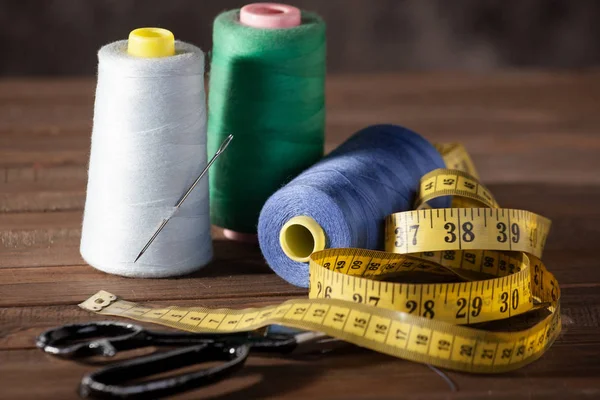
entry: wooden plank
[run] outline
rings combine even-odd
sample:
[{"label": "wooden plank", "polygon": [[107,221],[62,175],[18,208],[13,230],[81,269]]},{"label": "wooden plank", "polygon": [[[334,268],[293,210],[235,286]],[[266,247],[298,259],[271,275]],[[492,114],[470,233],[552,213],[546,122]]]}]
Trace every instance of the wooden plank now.
[{"label": "wooden plank", "polygon": [[[3,183],[0,175],[0,212],[37,212],[82,210],[84,205],[87,174],[83,167],[70,167],[45,168],[14,170],[5,169],[7,174]],[[540,183],[536,181],[516,183],[491,183],[484,178],[481,180],[490,188],[503,206],[508,207],[520,207],[539,208],[541,213],[553,207],[563,212],[573,208],[575,213],[580,207],[585,206],[585,212],[596,213],[596,209],[592,205],[600,195],[600,186],[594,184],[574,185],[578,180],[574,180],[571,184],[558,184]],[[565,207],[566,203],[574,207]],[[514,167],[507,169],[512,172]]]},{"label": "wooden plank", "polygon": [[[34,168],[19,170],[4,170],[12,171],[3,183],[0,175],[0,212],[37,212],[82,210],[84,206],[87,174],[83,167],[57,167],[51,169],[39,168],[36,173]],[[575,213],[582,204],[587,212],[596,212],[595,208],[590,205],[600,197],[600,186],[588,184],[574,185],[577,180],[569,184],[553,184],[532,182],[510,183],[491,183],[482,179],[497,197],[501,204],[506,207],[537,208],[542,212],[552,207],[564,212],[572,207],[565,207],[565,204],[572,205]]]},{"label": "wooden plank", "polygon": [[[405,125],[423,134],[433,141],[463,141],[471,151],[487,182],[541,181],[548,182],[599,182],[600,178],[594,172],[600,162],[595,155],[600,147],[600,138],[594,134],[600,124],[600,118],[593,105],[600,102],[600,73],[596,71],[581,73],[512,72],[474,76],[470,74],[426,74],[335,76],[328,79],[328,151],[360,128],[383,121]],[[93,79],[55,81],[0,81],[0,166],[26,169],[35,164],[47,169],[69,165],[80,165],[82,173],[87,163],[95,84]]]},{"label": "wooden plank", "polygon": [[[58,268],[39,267],[35,268],[8,268],[0,270],[0,306],[68,304],[75,304],[102,289],[124,296],[133,301],[173,299],[228,298],[243,296],[251,296],[291,294],[306,294],[305,290],[292,286],[274,274],[258,256],[258,248],[236,245],[234,251],[228,241],[226,245],[228,250],[208,266],[196,273],[180,279],[131,279],[103,273],[88,266],[65,266]],[[221,253],[217,244],[216,251]]]},{"label": "wooden plank", "polygon": [[[211,264],[194,274],[178,279],[129,279],[103,273],[85,265],[52,267],[0,268],[0,306],[8,306],[76,303],[101,289],[108,290],[123,296],[135,296],[130,300],[143,300],[191,298],[201,292],[204,299],[213,296],[224,297],[228,295],[242,294],[245,289],[252,293],[298,293],[296,288],[286,283],[278,277],[265,265],[259,250],[255,246],[220,240],[214,242],[215,258]],[[559,242],[549,247],[545,254],[544,261],[551,272],[555,274],[561,285],[572,284],[592,284],[600,282],[600,270],[589,267],[597,262],[596,236],[587,235],[588,239],[581,239],[572,229],[567,231],[561,236],[565,238],[575,237],[566,245]],[[260,285],[256,286],[248,277],[261,277]]]},{"label": "wooden plank", "polygon": [[[548,240],[547,250],[595,249],[599,238],[600,210],[596,205],[600,197],[600,186],[547,185],[543,184],[494,184],[489,186],[502,206],[530,210],[541,214],[553,220],[553,228]],[[57,212],[0,213],[0,269],[6,267],[80,265],[85,264],[79,254],[82,215],[80,210]],[[67,193],[53,198],[71,205],[83,202],[81,191],[72,193],[80,193],[69,198]],[[235,244],[228,245],[224,242],[218,248],[224,248],[223,254],[238,250]],[[223,238],[221,229],[213,228],[213,236],[217,241]],[[43,202],[42,198],[36,195],[31,202]]]},{"label": "wooden plank", "polygon": [[[599,169],[597,155],[600,144],[600,137],[596,134],[600,125],[600,117],[593,105],[600,103],[600,83],[598,71],[579,74],[542,73],[536,71],[480,75],[453,73],[430,74],[422,73],[395,75],[372,75],[340,77],[328,80],[328,123],[340,132],[352,132],[372,123],[394,123],[406,126],[421,133],[433,142],[456,141],[464,143],[472,154],[485,182],[508,182],[599,183],[600,179],[593,171]],[[334,139],[328,148],[335,147]]]},{"label": "wooden plank", "polygon": [[[68,211],[44,213],[25,212],[21,213],[0,213],[0,268],[7,267],[58,266],[69,265],[82,265],[86,264],[79,254],[79,248],[81,233],[82,210]],[[220,253],[219,249],[223,249],[224,255],[234,248],[238,252],[244,245],[224,241],[222,229],[213,226],[212,231],[213,241],[222,241],[221,244],[214,243],[217,258]],[[227,243],[231,243],[232,248],[228,248]]]},{"label": "wooden plank", "polygon": [[[480,124],[487,124],[486,131],[495,132],[506,131],[506,124],[520,124],[531,132],[542,126],[549,127],[553,131],[564,130],[567,126],[555,123],[580,119],[579,123],[567,128],[578,132],[600,118],[593,108],[600,98],[599,70],[585,73],[542,73],[538,71],[524,72],[519,71],[476,75],[465,73],[436,73],[392,74],[337,76],[328,80],[328,112],[335,122],[359,120],[365,116],[378,117],[392,114],[391,105],[404,105],[405,111],[414,111],[406,115],[396,114],[397,118],[412,120],[428,120],[434,123],[451,122],[451,132],[462,121],[460,132],[466,129],[472,132]],[[349,110],[357,112],[346,114]]]},{"label": "wooden plank", "polygon": [[[50,235],[47,231],[26,231],[8,232],[0,230],[1,250],[0,267],[0,289],[6,284],[24,284],[36,282],[37,277],[70,272],[61,279],[66,285],[83,271],[95,271],[84,263],[79,254],[79,227],[63,228],[52,230]],[[561,283],[584,283],[596,278],[593,282],[600,282],[600,269],[590,269],[590,265],[595,265],[598,255],[597,247],[600,218],[577,217],[563,218],[553,218],[553,230],[549,238],[543,259],[547,266],[557,277]],[[209,271],[215,271],[223,268],[233,274],[251,271],[258,266],[265,272],[270,272],[264,265],[264,261],[258,247],[220,239],[222,233],[220,229],[214,228],[214,260],[208,267],[191,276],[205,277],[211,276]],[[110,276],[96,271],[98,275],[85,277],[87,279],[104,281]],[[17,289],[12,290],[30,290],[29,288]],[[0,304],[7,299],[0,298]],[[132,284],[137,281],[131,280]]]},{"label": "wooden plank", "polygon": [[[217,256],[211,264],[194,274],[178,279],[132,279],[106,274],[87,266],[37,267],[0,269],[0,307],[69,304],[78,303],[100,290],[104,289],[133,301],[222,298],[255,295],[305,294],[304,290],[295,287],[287,283],[273,273],[264,263],[257,248],[229,242],[216,242],[215,248]],[[562,286],[569,285],[596,286],[600,285],[600,270],[589,267],[597,262],[597,250],[588,248],[587,250],[550,250],[546,252],[545,262]]]},{"label": "wooden plank", "polygon": [[[460,142],[466,144],[486,182],[527,182],[598,183],[600,179],[591,173],[600,162],[594,156],[600,147],[600,139],[593,135],[600,123],[596,121],[588,122],[590,126],[580,132],[563,127],[583,122],[567,121],[550,126],[533,129],[522,123],[514,123],[499,127],[495,123],[492,131],[488,122],[478,126],[463,120],[451,123],[442,118],[434,119],[430,116],[410,121],[400,117],[402,106],[394,105],[399,111],[393,114],[389,112],[379,117],[361,119],[353,123],[329,121],[327,128],[328,133],[326,150],[330,151],[358,130],[381,121],[406,126],[420,133],[433,142]],[[30,136],[25,134],[0,136],[0,181],[10,181],[12,176],[27,179],[33,169],[48,175],[57,175],[67,167],[76,171],[72,173],[85,179],[89,150],[89,136],[91,131],[88,127],[75,135],[58,138]],[[354,114],[353,110],[344,110],[341,115]]]},{"label": "wooden plank", "polygon": [[[487,184],[501,183],[511,185],[518,183],[527,184],[541,182],[561,182],[567,185],[581,185],[598,184],[600,179],[595,173],[600,167],[600,160],[595,156],[600,150],[600,137],[596,139],[587,134],[577,135],[571,132],[552,135],[546,133],[536,134],[528,134],[529,138],[526,143],[522,138],[523,134],[484,135],[487,139],[484,144],[474,132],[467,135],[452,135],[443,133],[426,135],[435,142],[459,141],[465,143],[471,152],[482,177],[482,181]],[[82,165],[61,165],[60,160],[48,161],[44,164],[32,161],[19,166],[11,165],[0,166],[0,211],[10,212],[74,210],[83,208],[87,178],[87,146],[85,151],[79,149]],[[353,130],[329,129],[339,134],[328,141],[327,149],[331,150],[353,132]],[[58,159],[62,159],[63,155],[43,150],[43,154],[50,154]],[[546,148],[538,147],[538,143],[546,143]],[[505,142],[502,146],[497,145],[499,141]],[[569,145],[577,142],[577,146]],[[32,159],[41,158],[36,155]]]},{"label": "wooden plank", "polygon": [[77,180],[67,180],[59,184],[49,181],[33,185],[27,182],[19,182],[15,184],[8,184],[2,185],[2,193],[0,193],[0,212],[37,212],[82,210],[84,208],[85,196],[85,180],[79,179]]},{"label": "wooden plank", "polygon": [[[43,331],[51,328],[68,324],[82,323],[100,320],[126,320],[121,318],[96,315],[71,304],[55,306],[47,305],[28,307],[0,307],[0,351],[5,350],[26,349],[35,348],[35,338]],[[252,293],[248,296],[225,298],[212,298],[177,300],[169,300],[165,299],[155,300],[154,303],[161,305],[167,305],[190,306],[239,308],[260,307],[272,304],[277,304],[290,298],[306,296],[304,294],[294,295],[287,294],[251,297]],[[152,324],[138,323],[152,329],[170,329]]]},{"label": "wooden plank", "polygon": [[[358,393],[368,393],[375,398],[386,398],[400,390],[417,394],[432,393],[448,393],[448,386],[424,366],[415,365],[373,353],[366,353],[359,350],[336,356],[330,355],[306,361],[274,358],[260,358],[252,357],[245,368],[234,378],[212,386],[175,397],[183,399],[200,398],[261,398],[283,396],[287,398],[330,398],[333,392],[337,398],[353,398]],[[80,365],[64,360],[59,360],[43,354],[37,350],[17,350],[0,353],[0,382],[5,383],[3,391],[7,398],[16,400],[36,397],[45,398],[76,399],[75,391],[83,374],[94,370],[97,366]],[[8,382],[32,382],[36,385],[9,385]]]},{"label": "wooden plank", "polygon": [[[328,80],[328,123],[340,132],[353,132],[369,124],[383,122],[404,125],[421,133],[433,142],[456,141],[464,143],[472,154],[485,182],[560,182],[567,183],[600,182],[600,177],[592,171],[598,167],[597,153],[600,145],[600,138],[596,134],[600,125],[600,116],[593,107],[600,102],[600,82],[598,71],[579,74],[540,73],[536,71],[480,75],[453,73],[430,74],[420,73],[414,74],[340,77]],[[329,148],[336,146],[334,139]]]},{"label": "wooden plank", "polygon": [[[232,387],[244,390],[234,396],[262,397],[269,390],[276,390],[273,394],[280,394],[290,384],[290,390],[285,397],[298,398],[329,398],[332,385],[338,388],[335,395],[350,398],[364,392],[364,388],[373,385],[368,394],[375,398],[395,398],[399,386],[405,392],[430,398],[453,398],[441,380],[423,366],[372,353],[349,349],[338,354],[334,353],[322,358],[311,358],[307,361],[252,359],[249,370],[237,380],[186,395],[181,398],[228,393]],[[527,398],[533,393],[548,399],[600,394],[600,381],[585,378],[598,375],[600,366],[594,361],[600,354],[600,294],[596,288],[573,288],[563,290],[562,306],[565,326],[564,334],[542,359],[523,369],[503,376],[504,380],[489,376],[448,373],[460,388],[459,398],[476,398],[493,393],[495,398]],[[65,323],[72,323],[102,319],[75,307],[45,307],[1,308],[0,313],[2,324],[0,350],[0,376],[16,383],[26,376],[41,385],[46,397],[69,398],[81,375],[96,368],[58,360],[31,349],[34,337],[44,329]],[[194,305],[239,307],[245,304],[255,306],[282,300],[288,296],[280,298],[255,298],[194,301]],[[266,379],[271,368],[280,370],[275,384],[262,387],[252,386],[248,376],[259,373]],[[36,390],[9,385],[10,398],[29,398]],[[304,385],[298,385],[299,374],[303,376],[316,369],[318,373]],[[176,301],[169,304],[190,305],[190,301]],[[504,383],[506,378],[512,381],[508,388]],[[4,325],[6,320],[13,321],[12,325]]]},{"label": "wooden plank", "polygon": [[85,166],[63,165],[45,166],[38,163],[32,165],[0,167],[0,212],[61,211],[83,209],[85,197],[85,189],[87,181],[87,172]]},{"label": "wooden plank", "polygon": [[[81,309],[73,304],[48,305],[17,307],[0,307],[0,351],[5,350],[26,349],[35,348],[35,337],[45,330],[66,324],[82,323],[99,320],[126,320],[115,317],[97,315]],[[558,343],[567,344],[600,343],[600,292],[597,285],[592,287],[566,287],[562,289],[561,310],[563,317],[564,332]],[[192,293],[192,298],[181,300],[162,298],[152,301],[158,305],[197,306],[215,308],[219,307],[236,308],[261,307],[272,304],[277,304],[288,299],[305,297],[305,294],[286,294],[263,296],[253,296],[249,291],[248,296],[231,298],[227,297],[208,298]],[[141,324],[152,329],[167,329],[156,325],[145,323]]]},{"label": "wooden plank", "polygon": [[[204,398],[250,398],[283,397],[287,399],[328,399],[332,398],[357,399],[371,398],[384,399],[397,399],[400,394],[408,395],[412,398],[443,399],[474,399],[491,397],[499,399],[529,399],[533,398],[556,399],[596,398],[600,393],[600,365],[596,361],[600,355],[600,343],[576,345],[556,345],[540,360],[518,371],[500,376],[462,374],[449,372],[449,377],[458,385],[459,393],[451,393],[447,384],[425,366],[354,348],[326,354],[328,356],[293,359],[251,357],[246,367],[232,379],[176,397],[181,399]],[[11,399],[49,398],[76,399],[75,391],[82,375],[97,369],[98,365],[77,364],[71,361],[57,359],[33,349],[0,352],[0,381],[3,385],[3,395]]]},{"label": "wooden plank", "polygon": [[81,230],[82,211],[73,212],[45,213],[16,213],[0,214],[0,243],[1,265],[8,267],[48,265],[85,264],[79,253],[79,246]]},{"label": "wooden plank", "polygon": [[[567,131],[552,133],[545,131],[538,133],[524,133],[523,129],[508,128],[509,132],[490,133],[484,130],[458,133],[427,129],[419,122],[408,125],[434,142],[463,142],[471,153],[480,172],[484,183],[549,182],[571,184],[598,184],[600,178],[594,173],[600,166],[600,160],[595,156],[600,149],[600,139],[587,133]],[[72,209],[83,206],[89,148],[89,137],[78,149],[62,150],[55,140],[43,143],[43,149],[27,157],[18,164],[2,162],[8,157],[0,158],[0,211],[40,211]],[[331,151],[354,132],[372,123],[367,121],[350,128],[337,127],[333,122],[328,125],[327,151]],[[32,149],[31,143],[24,143],[23,148]],[[380,120],[400,123],[388,117]],[[86,136],[90,133],[82,133],[78,136]],[[72,145],[69,137],[66,142]]]}]

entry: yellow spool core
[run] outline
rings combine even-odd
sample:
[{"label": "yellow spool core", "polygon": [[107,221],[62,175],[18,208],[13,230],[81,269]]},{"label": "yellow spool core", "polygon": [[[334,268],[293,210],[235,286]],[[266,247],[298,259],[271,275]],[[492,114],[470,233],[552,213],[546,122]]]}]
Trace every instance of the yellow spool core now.
[{"label": "yellow spool core", "polygon": [[280,232],[280,244],[285,254],[291,259],[298,262],[308,262],[310,255],[314,252],[325,249],[325,243],[326,241],[325,234],[322,228],[313,218],[306,216],[296,216],[289,220],[282,228]]},{"label": "yellow spool core", "polygon": [[147,27],[149,28],[139,28],[130,32],[128,40],[128,53],[133,56],[149,58],[167,57],[175,54],[174,37],[173,33],[168,30],[161,28]]}]

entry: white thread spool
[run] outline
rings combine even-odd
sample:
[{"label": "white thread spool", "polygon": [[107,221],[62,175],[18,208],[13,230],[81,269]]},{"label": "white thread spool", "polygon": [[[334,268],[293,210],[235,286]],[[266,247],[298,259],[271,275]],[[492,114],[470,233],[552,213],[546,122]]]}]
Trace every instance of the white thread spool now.
[{"label": "white thread spool", "polygon": [[[193,45],[175,41],[169,31],[153,28],[132,31],[129,41],[119,41],[102,47],[98,54],[99,64],[87,192],[80,249],[82,257],[95,268],[113,274],[134,277],[164,277],[182,275],[196,270],[207,264],[212,258],[207,179],[203,179],[141,258],[134,264],[136,256],[155,231],[162,220],[174,211],[173,207],[206,165],[206,110],[204,84],[204,53]],[[156,47],[167,43],[166,54]]]}]

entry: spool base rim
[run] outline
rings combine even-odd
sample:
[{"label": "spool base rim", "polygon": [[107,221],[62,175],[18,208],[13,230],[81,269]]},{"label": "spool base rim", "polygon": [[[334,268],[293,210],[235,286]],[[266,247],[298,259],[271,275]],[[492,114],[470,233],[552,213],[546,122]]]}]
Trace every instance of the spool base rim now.
[{"label": "spool base rim", "polygon": [[[144,264],[141,260],[135,263],[136,269],[134,270],[125,270],[125,268],[119,267],[120,268],[102,266],[97,263],[90,260],[85,255],[81,254],[85,262],[90,266],[95,269],[108,274],[131,278],[146,278],[153,279],[175,277],[187,275],[191,274],[200,270],[207,266],[212,260],[212,255],[201,263],[200,265],[189,266],[176,271],[168,270],[160,270],[149,268],[150,266]],[[132,262],[129,266],[134,265]]]},{"label": "spool base rim", "polygon": [[242,243],[258,244],[258,234],[251,234],[245,233],[223,228],[223,233],[226,238],[233,241],[244,242]]}]

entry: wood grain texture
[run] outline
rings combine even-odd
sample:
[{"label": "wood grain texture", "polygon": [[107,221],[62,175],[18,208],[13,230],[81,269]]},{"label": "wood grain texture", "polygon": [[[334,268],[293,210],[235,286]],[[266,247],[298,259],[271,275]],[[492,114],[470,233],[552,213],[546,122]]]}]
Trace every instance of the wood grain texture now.
[{"label": "wood grain texture", "polygon": [[[28,306],[0,307],[0,350],[35,349],[35,338],[42,330],[49,329],[59,324],[78,323],[95,320],[121,319],[117,317],[110,317],[93,314],[78,307],[66,307],[62,305],[47,305],[54,303],[50,302],[43,305]],[[561,308],[565,329],[559,340],[561,344],[600,344],[600,336],[596,335],[600,327],[600,291],[598,286],[587,287],[563,285],[562,289]],[[234,297],[227,297],[193,298],[193,306],[239,308],[258,307],[276,304],[295,297],[302,297],[305,293],[287,293],[283,294],[271,293],[266,297],[259,294],[248,293],[248,296]],[[166,294],[150,303],[166,306],[187,306],[192,304],[192,300],[176,298],[172,300],[173,295]],[[147,323],[139,323],[155,330],[156,326]]]},{"label": "wood grain texture", "polygon": [[[512,208],[523,208],[543,215],[553,220],[553,230],[548,240],[548,251],[583,251],[596,249],[597,239],[600,235],[600,209],[596,206],[600,193],[600,186],[589,185],[581,186],[541,183],[523,183],[517,184],[500,183],[488,185],[502,206]],[[81,228],[82,210],[66,211],[55,212],[20,212],[0,213],[0,248],[2,252],[0,259],[0,272],[3,268],[45,266],[85,265],[79,254],[79,243]],[[220,229],[213,229],[213,237],[217,240],[215,250],[218,259],[229,259],[232,245],[235,254],[246,251],[245,247],[221,241],[223,237]]]},{"label": "wood grain texture", "polygon": [[[557,277],[563,290],[562,308],[565,331],[549,352],[539,361],[514,373],[498,376],[483,376],[449,373],[461,390],[452,394],[444,381],[426,367],[351,347],[323,357],[304,359],[252,359],[248,368],[230,381],[184,395],[177,398],[347,398],[510,399],[600,398],[600,270],[597,263],[600,238],[600,122],[600,71],[557,73],[531,71],[478,75],[450,73],[426,74],[332,76],[328,81],[327,151],[333,149],[356,130],[374,123],[396,123],[408,126],[436,142],[462,142],[469,148],[482,177],[502,206],[527,209],[549,217],[554,223],[543,260]],[[102,288],[131,300],[163,304],[241,307],[273,304],[289,298],[306,296],[306,291],[287,284],[272,273],[255,246],[225,241],[220,230],[214,229],[215,261],[198,273],[179,279],[136,280],[107,275],[85,265],[78,253],[92,118],[94,83],[93,79],[67,79],[59,80],[0,80],[0,386],[0,399],[76,398],[76,387],[82,375],[95,367],[50,358],[34,348],[33,340],[41,331],[58,325],[102,319],[77,308],[76,304]]]}]

